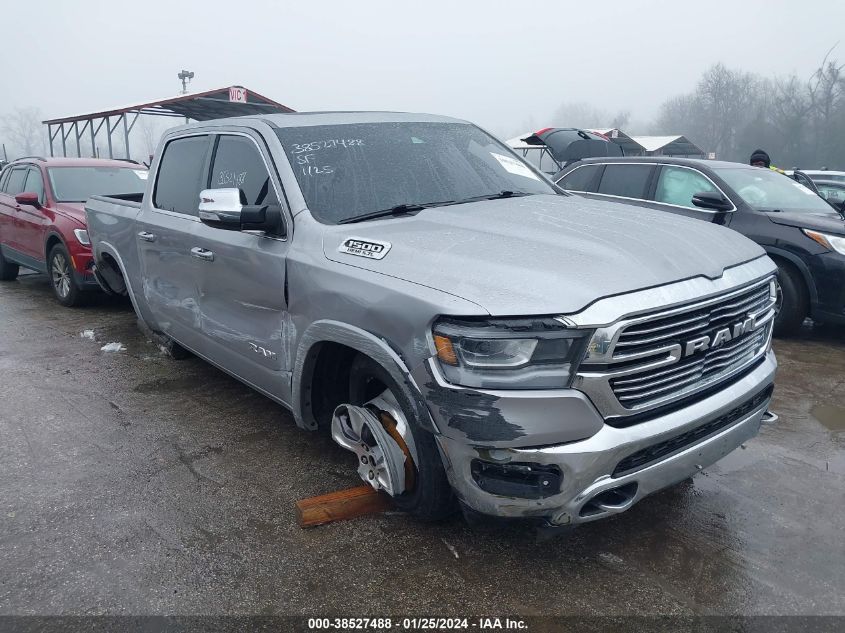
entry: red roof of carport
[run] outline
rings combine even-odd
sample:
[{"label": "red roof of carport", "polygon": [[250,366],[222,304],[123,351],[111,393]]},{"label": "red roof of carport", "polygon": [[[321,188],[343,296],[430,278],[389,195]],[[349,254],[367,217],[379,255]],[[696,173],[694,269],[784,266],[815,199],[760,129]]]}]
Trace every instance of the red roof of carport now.
[{"label": "red roof of carport", "polygon": [[90,113],[44,120],[43,124],[53,124],[70,123],[130,113],[137,113],[154,115],[187,117],[199,121],[212,119],[255,114],[287,113],[295,110],[241,86],[232,86],[246,91],[247,102],[235,102],[229,100],[230,87],[226,87],[138,104]]}]

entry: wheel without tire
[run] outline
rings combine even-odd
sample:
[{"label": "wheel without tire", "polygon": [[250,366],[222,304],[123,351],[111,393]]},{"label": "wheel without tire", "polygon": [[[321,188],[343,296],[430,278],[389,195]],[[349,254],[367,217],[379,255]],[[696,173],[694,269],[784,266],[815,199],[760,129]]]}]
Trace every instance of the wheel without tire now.
[{"label": "wheel without tire", "polygon": [[55,296],[62,305],[70,307],[82,305],[87,298],[86,293],[80,289],[75,279],[71,259],[64,245],[58,244],[51,249],[48,258],[48,273]]},{"label": "wheel without tire", "polygon": [[393,498],[397,507],[424,520],[438,520],[453,514],[457,508],[435,440],[431,433],[422,429],[410,413],[412,409],[405,395],[387,371],[366,356],[357,355],[352,364],[350,374],[350,404],[362,405],[386,392],[386,399],[395,401],[399,406],[406,422],[407,443],[412,446],[410,453],[415,454],[413,476],[405,479],[413,482],[411,488]]},{"label": "wheel without tire", "polygon": [[3,257],[2,252],[0,252],[0,280],[5,281],[11,281],[16,279],[19,273],[19,265],[11,263]]},{"label": "wheel without tire", "polygon": [[803,280],[795,269],[790,266],[779,263],[777,273],[781,291],[781,305],[774,324],[774,333],[779,336],[790,336],[797,333],[808,314],[808,292]]}]

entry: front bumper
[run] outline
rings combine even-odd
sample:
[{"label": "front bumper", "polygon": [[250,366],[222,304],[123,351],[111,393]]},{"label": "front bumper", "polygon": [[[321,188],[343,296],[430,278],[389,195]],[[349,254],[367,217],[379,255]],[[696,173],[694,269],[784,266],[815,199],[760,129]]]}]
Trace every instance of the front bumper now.
[{"label": "front bumper", "polygon": [[94,264],[94,260],[90,250],[71,254],[71,258],[73,263],[73,273],[76,284],[80,287],[87,290],[99,289],[100,287],[93,273]]},{"label": "front bumper", "polygon": [[811,272],[816,285],[817,300],[812,307],[812,317],[817,320],[830,323],[845,324],[845,261],[845,256],[834,252],[829,252],[813,256],[809,263]]},{"label": "front bumper", "polygon": [[[629,427],[618,428],[602,424],[598,431],[586,439],[536,448],[503,447],[500,443],[481,445],[441,432],[436,435],[451,484],[462,502],[479,513],[509,517],[538,517],[558,525],[582,523],[627,510],[641,498],[685,479],[720,459],[757,434],[771,397],[769,388],[775,379],[776,359],[770,350],[753,369],[738,380],[707,397],[692,404]],[[512,495],[493,494],[481,488],[472,472],[479,460],[489,464],[531,464],[556,467],[562,475],[558,492],[539,498],[528,498]],[[742,415],[704,437],[637,468],[619,471],[620,464],[624,459],[684,435],[694,436],[693,431],[738,411]],[[585,425],[584,421],[559,419],[560,426]],[[741,408],[748,403],[756,404],[750,411]],[[765,391],[762,400],[754,398]],[[529,405],[525,412],[530,415],[532,410]]]}]

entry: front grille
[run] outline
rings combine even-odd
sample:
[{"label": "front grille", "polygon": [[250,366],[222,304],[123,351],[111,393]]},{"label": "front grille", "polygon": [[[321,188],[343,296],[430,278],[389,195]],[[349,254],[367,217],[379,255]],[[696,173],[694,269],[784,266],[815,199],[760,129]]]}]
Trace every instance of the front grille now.
[{"label": "front grille", "polygon": [[669,395],[681,395],[690,390],[700,388],[715,381],[742,366],[755,357],[761,346],[765,345],[768,334],[768,328],[764,327],[700,354],[696,354],[666,368],[661,368],[630,374],[610,381],[611,387],[619,402],[628,409],[640,408],[652,401],[662,399]]},{"label": "front grille", "polygon": [[744,403],[725,414],[696,428],[641,450],[625,458],[618,463],[612,474],[613,477],[619,477],[643,468],[670,455],[681,451],[686,448],[711,436],[744,418],[753,411],[757,409],[770,399],[773,391],[773,386],[771,385]]},{"label": "front grille", "polygon": [[672,344],[681,339],[687,340],[735,322],[746,314],[758,312],[763,309],[771,302],[769,284],[766,282],[707,306],[682,312],[629,326],[622,331],[614,348],[614,358],[624,359],[629,356],[659,349]]},{"label": "front grille", "polygon": [[580,366],[574,386],[586,393],[611,426],[623,427],[648,419],[645,414],[683,405],[706,392],[721,388],[738,379],[764,355],[771,336],[775,307],[774,277],[769,277],[706,299],[656,311],[649,314],[625,317],[597,330],[590,342],[590,354]]}]

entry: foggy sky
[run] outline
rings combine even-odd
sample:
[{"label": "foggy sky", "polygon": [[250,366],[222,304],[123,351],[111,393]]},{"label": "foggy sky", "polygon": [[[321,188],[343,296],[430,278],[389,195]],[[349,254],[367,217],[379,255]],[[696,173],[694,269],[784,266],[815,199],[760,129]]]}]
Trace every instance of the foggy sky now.
[{"label": "foggy sky", "polygon": [[[650,120],[663,99],[691,89],[704,69],[717,61],[767,76],[797,72],[803,79],[818,65],[827,50],[841,39],[845,21],[845,3],[830,1],[672,1],[585,2],[377,1],[300,1],[239,0],[102,2],[93,0],[64,2],[55,1],[3,3],[3,81],[0,91],[0,115],[18,106],[36,106],[49,118],[177,95],[180,86],[175,74],[184,67],[196,73],[192,91],[240,84],[298,110],[361,109],[420,111],[468,118],[502,135],[519,129],[529,121],[541,125],[562,102],[588,102],[609,113],[629,108],[635,121]],[[845,62],[845,41],[833,53]]]}]

